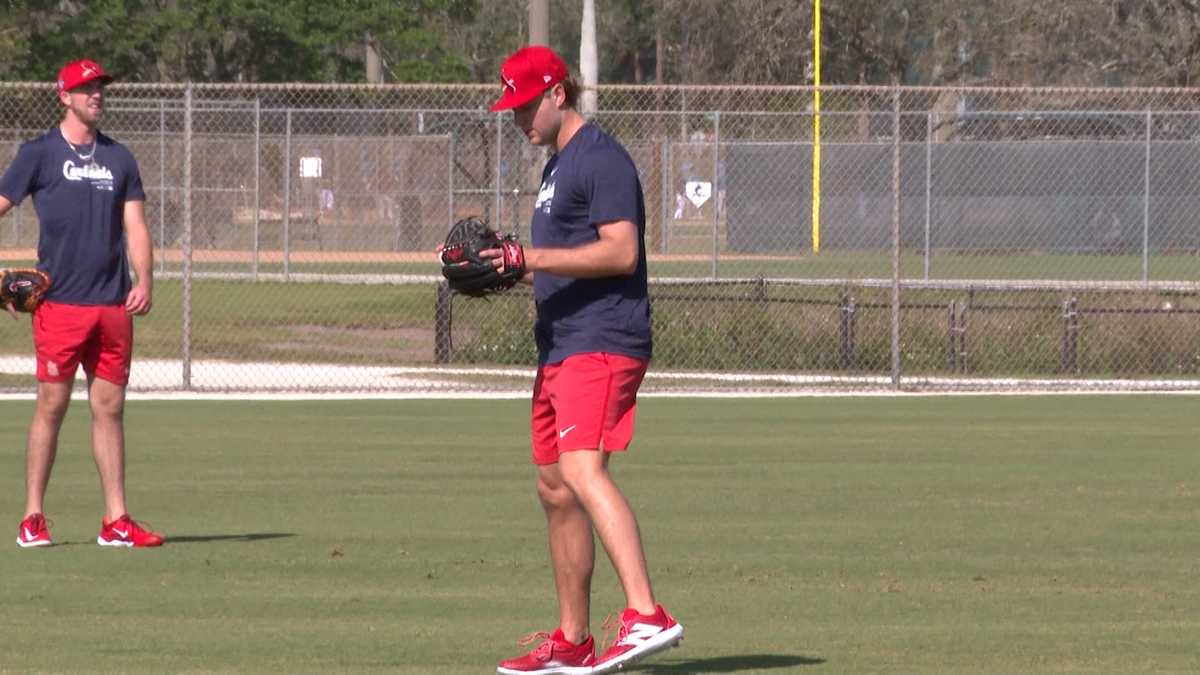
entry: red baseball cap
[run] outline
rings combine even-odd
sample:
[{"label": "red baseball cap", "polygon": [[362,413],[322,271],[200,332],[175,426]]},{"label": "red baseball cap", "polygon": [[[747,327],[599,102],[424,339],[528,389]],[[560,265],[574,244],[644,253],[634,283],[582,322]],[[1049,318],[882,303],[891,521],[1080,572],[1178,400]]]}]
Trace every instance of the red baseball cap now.
[{"label": "red baseball cap", "polygon": [[98,79],[105,84],[111,82],[114,78],[107,74],[97,62],[87,59],[80,59],[67,64],[58,72],[57,85],[59,91],[69,91],[79,86]]},{"label": "red baseball cap", "polygon": [[569,76],[568,68],[562,58],[550,48],[539,45],[530,45],[520,49],[508,57],[501,67],[501,81],[504,89],[501,98],[490,108],[491,113],[516,108],[526,104]]}]

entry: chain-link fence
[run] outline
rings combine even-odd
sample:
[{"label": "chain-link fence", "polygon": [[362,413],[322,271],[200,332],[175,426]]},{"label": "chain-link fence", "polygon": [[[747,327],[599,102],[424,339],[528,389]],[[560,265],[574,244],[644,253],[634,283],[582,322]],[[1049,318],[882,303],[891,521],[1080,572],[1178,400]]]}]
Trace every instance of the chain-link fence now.
[{"label": "chain-link fence", "polygon": [[[655,346],[649,388],[946,387],[1200,388],[1200,90],[821,88],[819,111],[812,87],[600,87],[594,121],[624,142],[638,166],[646,199]],[[536,357],[531,335],[532,301],[527,291],[483,303],[454,297],[441,285],[432,251],[454,219],[475,214],[526,237],[546,151],[530,146],[508,115],[485,112],[498,90],[487,86],[129,85],[109,87],[103,130],[132,149],[140,164],[155,247],[156,310],[138,322],[133,389],[435,391],[468,387],[525,388]],[[61,113],[51,88],[40,84],[0,84],[0,161],[7,166],[21,143],[55,126]],[[28,200],[0,223],[0,252],[12,265],[36,258],[38,221]],[[30,331],[10,329],[0,339],[0,378],[10,390],[33,386]]]}]

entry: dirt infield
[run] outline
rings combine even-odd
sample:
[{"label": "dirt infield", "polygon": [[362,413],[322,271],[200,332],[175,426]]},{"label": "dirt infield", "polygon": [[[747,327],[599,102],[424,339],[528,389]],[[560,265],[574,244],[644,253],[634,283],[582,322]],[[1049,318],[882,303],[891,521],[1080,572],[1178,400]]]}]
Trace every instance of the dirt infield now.
[{"label": "dirt infield", "polygon": [[0,249],[0,260],[7,261],[21,261],[36,260],[37,256],[36,249],[30,248],[23,248],[21,249]]},{"label": "dirt infield", "polygon": [[[318,251],[303,250],[288,252],[288,260],[293,263],[407,263],[436,262],[436,256],[433,251]],[[251,263],[254,259],[254,252],[242,250],[197,249],[192,252],[192,262],[209,263]],[[649,262],[702,262],[711,260],[711,255],[701,254],[649,254]],[[38,259],[36,249],[30,248],[0,249],[0,261],[25,261]],[[801,257],[721,254],[720,259],[724,261],[739,260],[785,261],[804,259]],[[180,249],[156,249],[154,255],[156,260],[162,259],[168,262],[181,262],[185,257]],[[262,263],[282,263],[285,257],[282,250],[263,250],[258,252],[258,261]]]},{"label": "dirt infield", "polygon": [[[294,263],[407,263],[436,261],[435,252],[324,251],[290,251],[287,259]],[[250,263],[255,259],[252,251],[197,249],[192,252],[192,261],[204,263]],[[32,260],[37,258],[36,249],[0,249],[0,260]],[[155,259],[175,263],[183,261],[184,255],[180,249],[155,249],[154,254]],[[258,253],[258,261],[265,263],[282,263],[285,257],[282,250],[265,250]]]}]

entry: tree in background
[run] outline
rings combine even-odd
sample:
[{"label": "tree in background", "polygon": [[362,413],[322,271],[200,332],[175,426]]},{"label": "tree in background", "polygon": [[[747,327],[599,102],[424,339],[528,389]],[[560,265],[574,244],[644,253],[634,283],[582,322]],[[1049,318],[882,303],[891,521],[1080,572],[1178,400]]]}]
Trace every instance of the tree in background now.
[{"label": "tree in background", "polygon": [[[93,0],[0,0],[0,79],[48,81],[64,61],[85,55],[98,59],[127,81],[364,81],[365,42],[370,36],[384,60],[384,81],[494,82],[501,60],[526,40],[528,9],[522,0]],[[1200,78],[1200,2],[1193,0],[1009,0],[1002,3],[989,0],[823,0],[824,82],[847,84],[965,84],[1190,86]],[[666,84],[810,84],[812,0],[607,0],[596,4],[601,83],[651,83],[660,71]],[[582,0],[556,0],[551,7],[551,45],[577,66]]]},{"label": "tree in background", "polygon": [[[504,58],[523,44],[528,33],[528,11],[524,1],[494,1],[482,0],[471,4],[471,21],[463,21],[457,14],[445,10],[437,12],[433,22],[435,32],[446,36],[465,68],[468,81],[492,83],[498,82],[499,68]],[[560,13],[556,5],[551,8],[551,18]],[[565,58],[572,52],[562,51]],[[555,34],[553,27],[550,33]]]},{"label": "tree in background", "polygon": [[[313,81],[364,82],[365,41],[369,31],[383,52],[387,76],[394,81],[463,81],[471,74],[465,62],[433,29],[432,19],[439,15],[471,23],[475,4],[469,0],[355,0],[335,3],[316,0],[94,0],[86,3],[63,0],[55,2],[5,2],[0,49],[8,49],[0,74],[6,79],[51,79],[63,62],[82,56],[94,57],[126,81]],[[25,44],[32,49],[18,53]]]},{"label": "tree in background", "polygon": [[1009,49],[999,55],[1009,72],[1022,73],[1018,79],[1024,84],[1052,83],[1105,85],[1192,86],[1200,79],[1200,4],[1193,0],[1064,0],[1051,4],[1022,2],[1011,15]]}]

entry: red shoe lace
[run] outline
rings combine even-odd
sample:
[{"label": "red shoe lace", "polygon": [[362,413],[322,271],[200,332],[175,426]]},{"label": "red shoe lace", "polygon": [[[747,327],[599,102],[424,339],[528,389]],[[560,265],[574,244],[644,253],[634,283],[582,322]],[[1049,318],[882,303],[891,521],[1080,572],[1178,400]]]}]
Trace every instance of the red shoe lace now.
[{"label": "red shoe lace", "polygon": [[139,531],[143,533],[154,533],[151,524],[135,520],[127,514],[121,519],[118,519],[110,523],[110,527],[121,521],[123,519],[128,522],[130,531],[130,537],[135,532]]},{"label": "red shoe lace", "polygon": [[537,631],[524,636],[517,641],[520,646],[525,646],[531,644],[539,639],[547,641],[552,637],[551,633],[543,631]]},{"label": "red shoe lace", "polygon": [[[602,622],[602,628],[604,631],[604,636],[599,654],[605,654],[608,648],[624,639],[627,635],[629,630],[627,626],[620,620],[620,615],[610,612]],[[611,633],[614,628],[618,630],[615,642],[609,642]]]},{"label": "red shoe lace", "polygon": [[544,660],[548,658],[553,649],[552,634],[544,631],[537,631],[524,636],[517,641],[519,646],[527,646],[539,640],[543,640],[541,644],[531,652],[531,654]]},{"label": "red shoe lace", "polygon": [[34,514],[27,519],[27,522],[31,532],[36,536],[42,532],[47,530],[54,522],[47,518],[42,514]]}]

